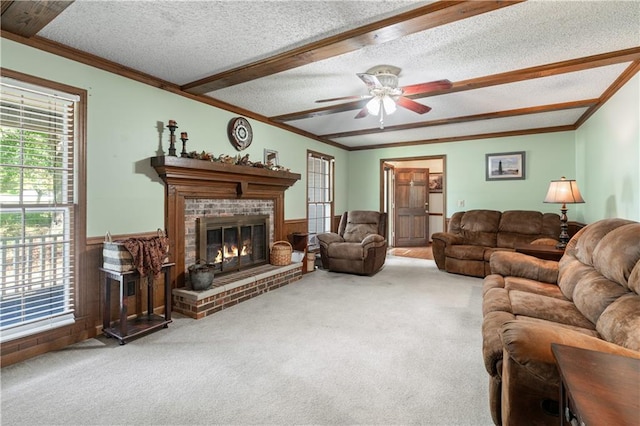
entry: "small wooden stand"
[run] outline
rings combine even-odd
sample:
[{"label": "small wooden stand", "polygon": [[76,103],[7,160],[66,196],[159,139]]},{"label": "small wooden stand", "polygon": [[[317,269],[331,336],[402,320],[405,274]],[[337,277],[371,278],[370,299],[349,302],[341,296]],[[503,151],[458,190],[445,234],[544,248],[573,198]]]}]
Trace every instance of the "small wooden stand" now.
[{"label": "small wooden stand", "polygon": [[[146,277],[147,285],[147,314],[142,316],[136,308],[136,317],[128,319],[128,308],[127,281],[141,279],[138,271],[119,272],[99,267],[103,280],[103,333],[108,337],[113,337],[119,340],[120,345],[124,345],[126,341],[143,334],[162,328],[167,328],[171,321],[171,302],[170,277],[169,270],[175,263],[167,263],[162,266],[164,274],[164,288],[165,294],[164,317],[154,314],[153,309],[154,277],[150,275]],[[120,319],[111,324],[111,287],[112,281],[119,281],[119,295]],[[137,298],[140,303],[140,295]]]}]

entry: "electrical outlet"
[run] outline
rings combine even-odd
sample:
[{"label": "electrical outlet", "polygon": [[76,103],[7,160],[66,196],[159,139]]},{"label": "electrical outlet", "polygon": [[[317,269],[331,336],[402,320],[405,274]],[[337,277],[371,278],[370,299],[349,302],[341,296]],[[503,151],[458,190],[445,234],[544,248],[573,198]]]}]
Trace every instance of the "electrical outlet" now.
[{"label": "electrical outlet", "polygon": [[465,205],[465,200],[458,200],[458,207],[464,207]]},{"label": "electrical outlet", "polygon": [[136,292],[136,288],[135,287],[136,281],[129,281],[127,284],[127,296],[134,296]]}]

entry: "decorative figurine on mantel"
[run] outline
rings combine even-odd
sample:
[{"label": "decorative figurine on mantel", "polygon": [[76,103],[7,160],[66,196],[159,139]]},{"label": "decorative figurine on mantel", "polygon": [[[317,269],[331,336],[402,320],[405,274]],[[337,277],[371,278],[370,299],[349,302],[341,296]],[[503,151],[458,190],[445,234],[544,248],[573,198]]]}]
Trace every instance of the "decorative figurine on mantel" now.
[{"label": "decorative figurine on mantel", "polygon": [[169,155],[175,157],[176,155],[175,140],[175,131],[178,127],[176,121],[174,120],[169,120],[169,124],[165,127],[169,128],[170,132],[170,138]]},{"label": "decorative figurine on mantel", "polygon": [[187,132],[181,132],[181,136],[180,138],[182,142],[182,148],[181,157],[188,157],[188,154],[186,150],[186,143],[188,139],[188,135]]}]

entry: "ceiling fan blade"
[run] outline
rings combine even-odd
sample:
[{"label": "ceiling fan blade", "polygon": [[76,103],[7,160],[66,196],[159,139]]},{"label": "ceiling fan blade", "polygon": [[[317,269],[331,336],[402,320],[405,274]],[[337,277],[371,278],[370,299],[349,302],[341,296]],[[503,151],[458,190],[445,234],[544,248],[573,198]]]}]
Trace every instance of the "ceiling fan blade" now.
[{"label": "ceiling fan blade", "polygon": [[359,113],[353,118],[357,119],[366,117],[368,114],[368,110],[366,106],[360,110]]},{"label": "ceiling fan blade", "polygon": [[376,88],[380,88],[383,86],[382,85],[379,80],[375,75],[363,73],[358,73],[357,76],[366,84],[369,91]]},{"label": "ceiling fan blade", "polygon": [[331,102],[349,100],[355,100],[366,99],[372,97],[369,95],[357,95],[353,96],[349,96],[332,98],[317,100],[315,101],[316,103]]},{"label": "ceiling fan blade", "polygon": [[398,105],[410,110],[419,114],[423,114],[429,112],[432,108],[405,97],[400,97],[395,101]]},{"label": "ceiling fan blade", "polygon": [[421,93],[426,93],[435,91],[440,90],[444,90],[451,89],[452,85],[451,81],[445,79],[435,81],[410,85],[402,87],[403,93],[406,96]]}]

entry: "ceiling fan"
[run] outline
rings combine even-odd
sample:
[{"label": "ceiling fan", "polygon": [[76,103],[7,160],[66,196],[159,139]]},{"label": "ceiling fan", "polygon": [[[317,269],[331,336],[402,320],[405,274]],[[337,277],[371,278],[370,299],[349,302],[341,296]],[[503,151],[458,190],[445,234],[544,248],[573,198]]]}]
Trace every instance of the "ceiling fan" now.
[{"label": "ceiling fan", "polygon": [[422,94],[438,90],[450,89],[453,84],[447,79],[398,87],[398,76],[401,68],[389,65],[379,65],[369,69],[364,73],[355,74],[367,85],[368,95],[341,97],[317,100],[316,102],[332,102],[344,100],[365,99],[370,99],[365,106],[354,118],[358,119],[370,115],[380,115],[380,129],[384,128],[384,116],[393,114],[399,106],[421,114],[429,112],[432,108],[405,97],[409,95]]}]

